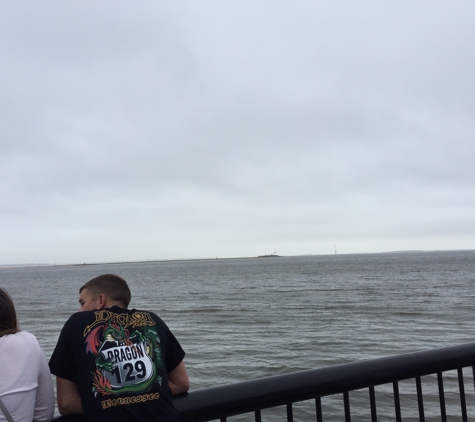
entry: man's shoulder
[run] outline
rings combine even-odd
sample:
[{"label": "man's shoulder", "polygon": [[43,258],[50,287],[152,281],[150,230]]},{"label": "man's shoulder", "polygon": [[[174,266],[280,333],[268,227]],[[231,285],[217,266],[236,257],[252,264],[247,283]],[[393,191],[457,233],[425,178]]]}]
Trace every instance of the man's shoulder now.
[{"label": "man's shoulder", "polygon": [[108,311],[112,311],[116,313],[126,313],[130,315],[137,315],[135,316],[144,315],[150,315],[152,318],[160,320],[160,318],[155,312],[148,310],[132,308],[128,309],[123,309],[115,307],[107,309]]},{"label": "man's shoulder", "polygon": [[64,330],[69,331],[75,328],[88,325],[95,321],[98,318],[95,314],[96,311],[83,311],[81,312],[77,312],[71,315],[65,323],[63,329]]},{"label": "man's shoulder", "polygon": [[74,313],[68,318],[67,323],[92,319],[96,318],[95,317],[95,313],[96,311],[92,310],[94,311],[86,311],[76,312]]},{"label": "man's shoulder", "polygon": [[99,310],[96,310],[77,312],[71,315],[65,324],[64,328],[66,331],[75,330],[81,327],[83,328],[87,327],[91,328],[96,326],[110,323],[120,325],[125,327],[132,326],[149,326],[156,325],[166,329],[166,325],[164,322],[158,315],[151,311],[138,309],[125,309],[117,307],[112,307]]},{"label": "man's shoulder", "polygon": [[162,330],[168,330],[168,326],[155,312],[147,310],[133,308],[128,310],[130,317],[140,325],[153,325],[158,327]]}]

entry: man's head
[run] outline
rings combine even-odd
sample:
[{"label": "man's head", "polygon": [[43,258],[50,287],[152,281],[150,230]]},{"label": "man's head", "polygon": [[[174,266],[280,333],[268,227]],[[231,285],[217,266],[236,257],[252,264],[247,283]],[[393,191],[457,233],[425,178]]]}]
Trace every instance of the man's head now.
[{"label": "man's head", "polygon": [[110,307],[116,305],[122,308],[127,308],[131,299],[131,293],[126,281],[117,275],[110,274],[106,274],[97,277],[89,281],[80,288],[79,302],[81,306],[79,312]]}]

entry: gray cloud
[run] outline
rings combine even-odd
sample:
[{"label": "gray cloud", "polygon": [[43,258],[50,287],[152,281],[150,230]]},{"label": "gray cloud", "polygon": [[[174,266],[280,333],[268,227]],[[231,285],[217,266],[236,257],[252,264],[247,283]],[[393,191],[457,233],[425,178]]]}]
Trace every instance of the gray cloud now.
[{"label": "gray cloud", "polygon": [[0,263],[58,262],[248,256],[277,251],[282,254],[332,253],[335,243],[341,253],[412,249],[473,248],[475,199],[472,187],[475,177],[472,164],[475,102],[473,26],[475,6],[471,1],[335,2],[167,2],[145,1],[132,5],[125,2],[19,2],[0,5],[1,75],[0,207],[2,242]]}]

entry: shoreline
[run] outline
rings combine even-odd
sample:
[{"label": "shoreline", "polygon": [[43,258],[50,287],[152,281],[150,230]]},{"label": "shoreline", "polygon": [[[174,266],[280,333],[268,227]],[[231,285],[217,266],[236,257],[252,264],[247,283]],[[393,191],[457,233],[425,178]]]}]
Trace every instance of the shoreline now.
[{"label": "shoreline", "polygon": [[221,258],[217,257],[213,258],[196,258],[158,259],[140,260],[95,262],[73,263],[60,264],[56,263],[52,264],[44,263],[18,264],[0,264],[0,270],[7,269],[21,268],[66,267],[94,266],[101,265],[141,264],[152,263],[186,262],[199,261],[235,260],[274,257],[285,258],[300,257],[323,256],[343,256],[358,255],[381,254],[393,254],[416,253],[430,253],[475,251],[475,249],[453,249],[443,250],[440,249],[436,250],[404,250],[394,251],[372,252],[364,252],[340,254],[310,254],[288,255],[262,255],[238,257],[229,257]]}]

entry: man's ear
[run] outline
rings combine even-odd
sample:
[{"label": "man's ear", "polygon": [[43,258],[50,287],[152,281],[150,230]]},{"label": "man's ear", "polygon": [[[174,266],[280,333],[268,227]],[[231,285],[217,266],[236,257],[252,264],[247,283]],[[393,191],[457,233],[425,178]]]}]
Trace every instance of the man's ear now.
[{"label": "man's ear", "polygon": [[99,294],[98,298],[99,304],[98,309],[100,310],[107,307],[107,297],[103,294]]}]

